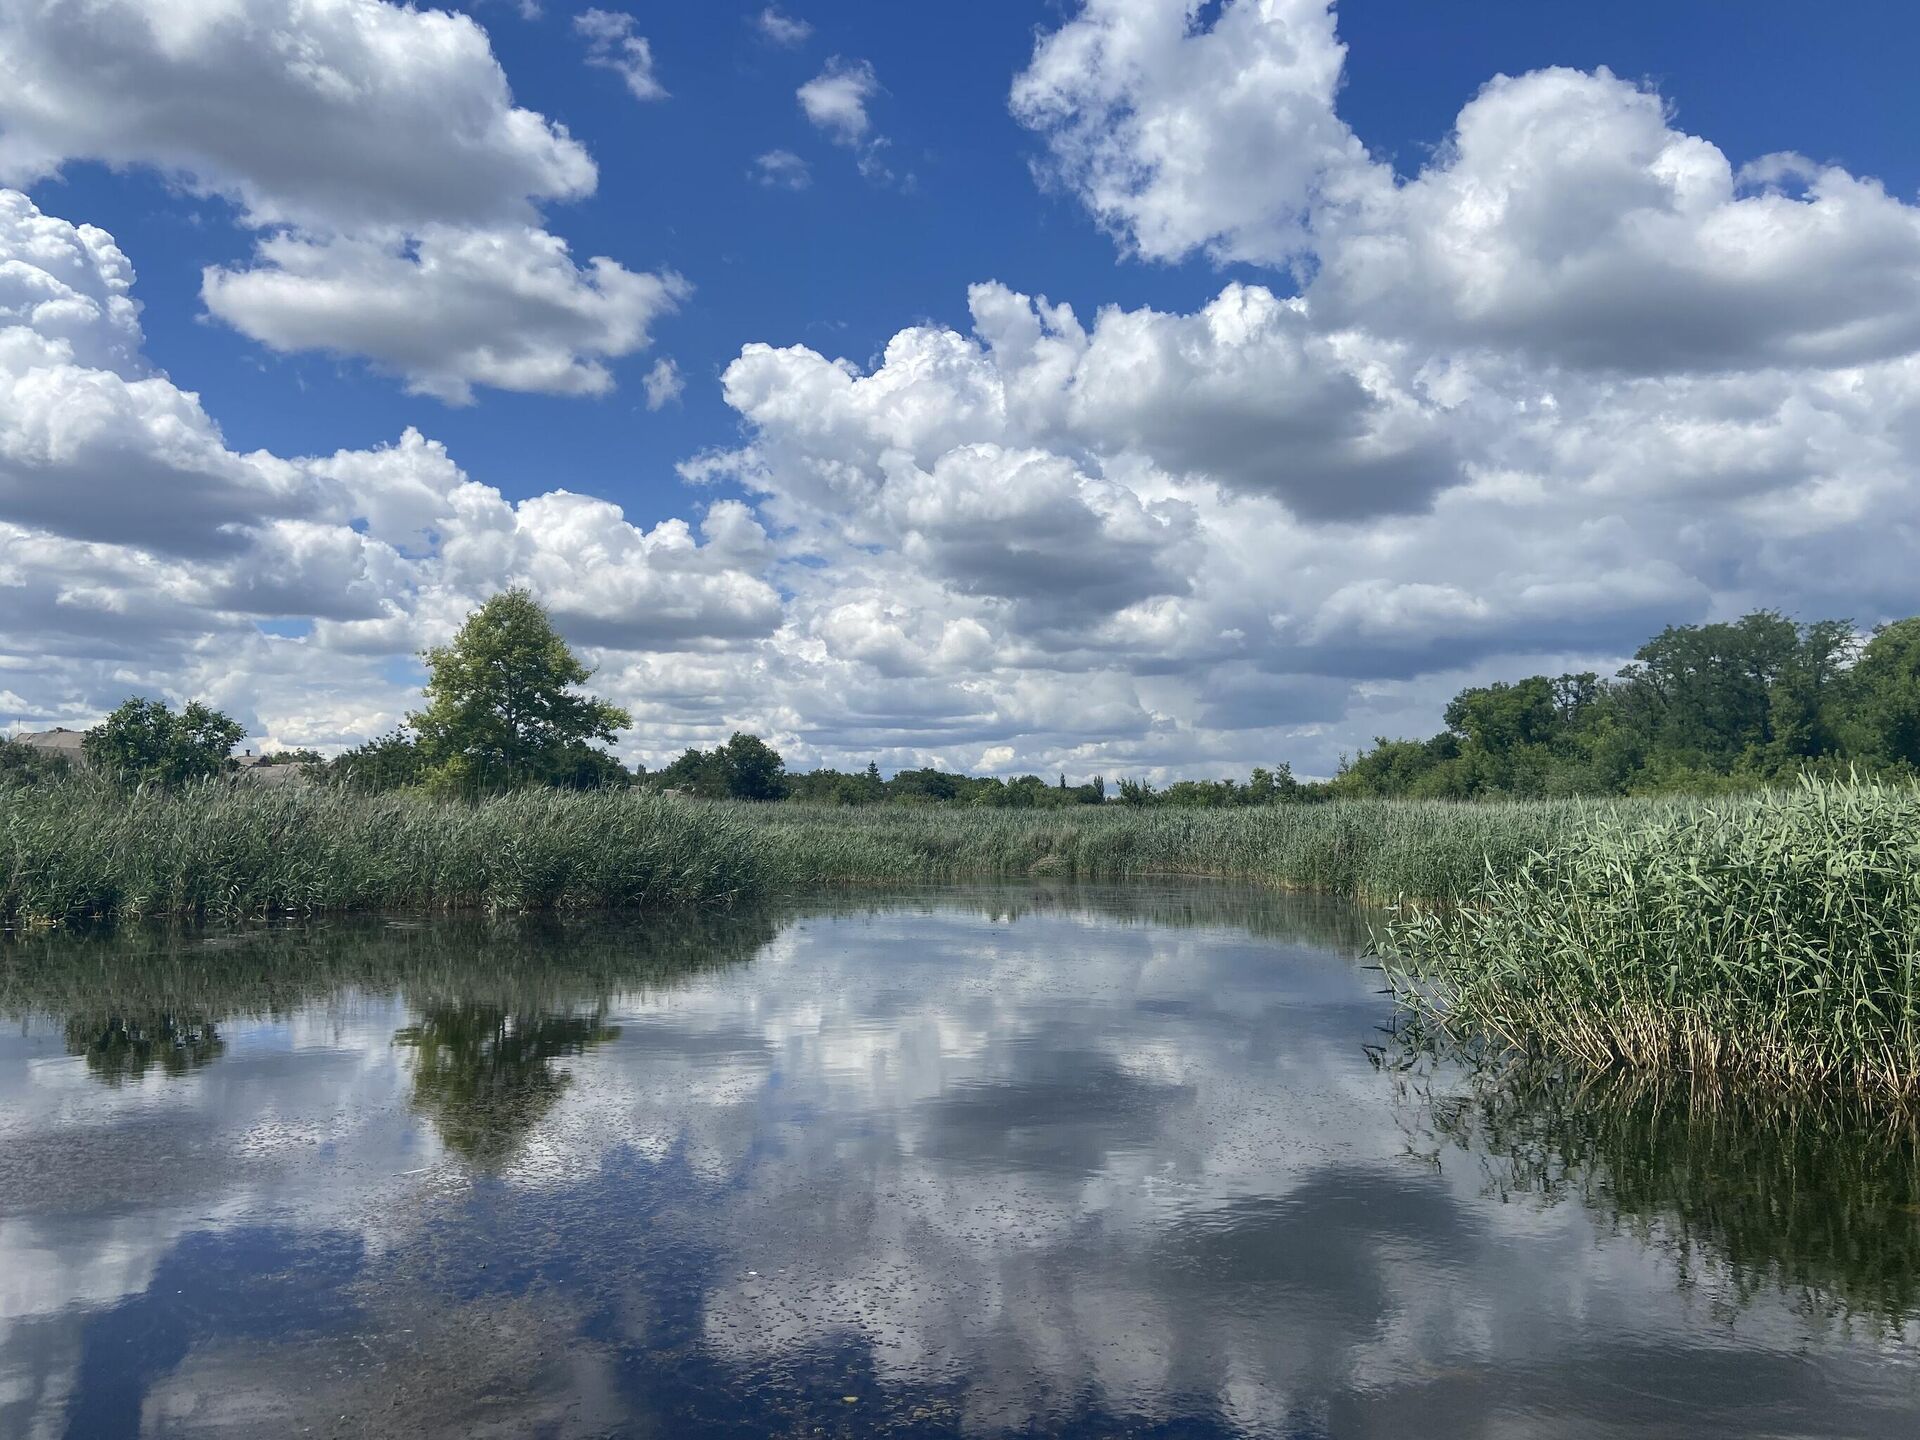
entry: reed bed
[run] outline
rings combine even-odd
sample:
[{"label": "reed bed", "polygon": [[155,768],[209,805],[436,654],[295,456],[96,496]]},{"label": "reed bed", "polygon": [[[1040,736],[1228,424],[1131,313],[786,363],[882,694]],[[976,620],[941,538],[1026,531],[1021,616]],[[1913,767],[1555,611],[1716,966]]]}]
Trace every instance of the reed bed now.
[{"label": "reed bed", "polygon": [[1447,908],[1402,906],[1378,944],[1390,978],[1416,1021],[1456,1041],[1588,1065],[1761,1082],[1794,1090],[1839,1087],[1906,1101],[1920,1100],[1920,787],[1807,780],[1796,789],[1660,813],[1606,812],[1515,866],[1490,863],[1461,903]]},{"label": "reed bed", "polygon": [[95,918],[179,917],[224,920],[272,914],[394,910],[559,910],[608,907],[651,909],[728,905],[768,890],[772,879],[742,815],[629,793],[519,792],[472,805],[403,795],[368,796],[327,788],[264,790],[216,781],[175,794],[122,790],[83,778],[57,786],[0,790],[0,924],[29,927]]},{"label": "reed bed", "polygon": [[619,792],[523,792],[472,803],[314,788],[263,790],[220,781],[177,794],[121,791],[84,775],[62,785],[0,789],[0,925],[19,930],[99,918],[169,917],[226,920],[294,913],[718,908],[838,886],[1035,878],[1105,882],[1193,875],[1396,905],[1376,945],[1412,1024],[1454,1043],[1590,1066],[1854,1089],[1920,1100],[1920,787],[1810,780],[1797,789],[1721,801],[1357,802],[1212,811],[1112,806],[1043,810],[753,805]]},{"label": "reed bed", "polygon": [[[1219,810],[1109,806],[1035,810],[878,807],[851,810],[799,805],[744,807],[770,865],[790,885],[900,880],[1036,877],[1093,880],[1186,876],[1226,879],[1385,903],[1405,896],[1444,903],[1469,892],[1489,864],[1504,869],[1584,825],[1596,809],[1592,803],[1558,801],[1464,804],[1380,800]],[[1616,802],[1649,812],[1673,808],[1663,801]]]},{"label": "reed bed", "polygon": [[172,916],[222,920],[277,913],[483,909],[507,911],[714,906],[826,886],[1042,877],[1081,881],[1174,876],[1209,877],[1386,902],[1403,896],[1445,902],[1466,893],[1488,864],[1505,869],[1586,823],[1593,806],[1561,801],[1470,805],[1383,801],[1211,811],[1109,807],[1035,811],[890,807],[858,809],[697,801],[624,792],[522,792],[471,803],[404,794],[372,796],[322,787],[264,790],[218,781],[182,793],[124,792],[84,776],[58,786],[0,789],[0,923],[19,927],[93,918]]}]

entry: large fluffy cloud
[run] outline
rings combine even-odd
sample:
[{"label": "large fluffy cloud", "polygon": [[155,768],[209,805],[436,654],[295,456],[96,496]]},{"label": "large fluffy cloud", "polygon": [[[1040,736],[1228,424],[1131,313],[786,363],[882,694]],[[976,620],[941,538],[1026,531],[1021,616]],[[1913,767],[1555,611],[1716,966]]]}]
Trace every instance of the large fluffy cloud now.
[{"label": "large fluffy cloud", "polygon": [[601,394],[614,384],[605,361],[645,347],[651,325],[690,292],[678,275],[635,273],[601,256],[579,268],[560,238],[530,226],[475,230],[430,226],[409,243],[276,236],[261,242],[254,267],[207,270],[202,291],[210,311],[253,338],[279,351],[320,350],[368,357],[406,378],[408,389],[455,403],[469,403],[474,385],[561,394]]},{"label": "large fluffy cloud", "polygon": [[1911,352],[1920,342],[1920,209],[1889,196],[1879,183],[1792,155],[1760,155],[1738,166],[1709,141],[1676,128],[1663,98],[1608,73],[1556,69],[1494,79],[1461,110],[1453,133],[1419,172],[1404,182],[1366,150],[1335,110],[1345,48],[1336,37],[1331,0],[1227,0],[1215,13],[1188,0],[1088,0],[1078,15],[1042,41],[1011,91],[1014,114],[1046,140],[1051,168],[1132,252],[1161,261],[1195,254],[1292,268],[1325,326],[1359,326],[1433,346],[1519,349],[1554,363],[1641,373],[1859,363]]},{"label": "large fluffy cloud", "polygon": [[541,204],[590,194],[598,176],[588,153],[562,126],[516,104],[484,31],[468,16],[368,0],[275,0],[241,5],[205,0],[28,0],[0,11],[0,183],[27,184],[78,160],[155,168],[192,191],[232,200],[244,224],[265,230],[253,267],[209,269],[204,283],[210,310],[271,347],[365,355],[421,391],[464,401],[473,385],[561,393],[600,392],[610,383],[604,361],[644,347],[650,322],[685,292],[677,276],[636,273],[603,256],[577,266],[562,241],[538,228]]},{"label": "large fluffy cloud", "polygon": [[1038,302],[995,283],[971,290],[975,336],[925,326],[897,334],[872,375],[805,349],[749,346],[723,376],[726,397],[759,430],[782,497],[843,505],[883,494],[886,457],[896,454],[924,467],[967,441],[1042,445],[1092,456],[1139,455],[1171,475],[1213,481],[1243,493],[1274,496],[1302,515],[1332,519],[1418,508],[1436,490],[1459,479],[1439,406],[1410,385],[1400,353],[1361,334],[1322,334],[1309,323],[1305,307],[1260,287],[1233,286],[1193,316],[1106,308],[1087,329],[1068,307]]},{"label": "large fluffy cloud", "polygon": [[1335,112],[1334,101],[1345,59],[1328,0],[1228,0],[1210,25],[1202,24],[1197,0],[1088,0],[1076,17],[1040,41],[1030,66],[1013,83],[1013,113],[1048,140],[1050,173],[1081,196],[1091,211],[1140,255],[1172,260],[1202,247],[1223,260],[1283,261],[1306,248],[1309,212],[1321,192],[1369,166],[1364,148]]},{"label": "large fluffy cloud", "polygon": [[1354,205],[1329,205],[1317,221],[1318,268],[1308,292],[1331,323],[1351,322],[1437,344],[1517,349],[1566,365],[1640,373],[1855,364],[1912,352],[1920,343],[1920,208],[1892,198],[1879,183],[1793,156],[1763,156],[1737,169],[1714,144],[1673,127],[1661,97],[1610,75],[1556,69],[1493,81],[1463,109],[1448,147],[1410,183],[1370,185]]},{"label": "large fluffy cloud", "polygon": [[529,220],[533,201],[579,197],[593,190],[597,172],[587,152],[558,125],[513,103],[506,79],[480,26],[468,16],[367,0],[89,0],[20,0],[0,13],[0,178],[14,184],[52,174],[71,159],[157,167],[196,190],[231,197],[255,223],[330,228]]},{"label": "large fluffy cloud", "polygon": [[[512,504],[423,438],[316,459],[233,454],[197,401],[143,361],[128,267],[109,237],[10,203],[0,336],[0,578],[16,601],[0,691],[75,716],[139,676],[232,696],[237,673],[304,737],[347,738],[391,720],[405,696],[392,664],[499,583],[532,583],[603,667],[595,683],[636,711],[637,753],[650,761],[741,727],[772,737],[796,764],[937,764],[1053,774],[1224,771],[1284,759],[1317,774],[1375,734],[1430,730],[1452,689],[1525,668],[1609,668],[1659,626],[1766,606],[1869,623],[1920,608],[1920,285],[1914,207],[1847,172],[1782,157],[1733,157],[1682,129],[1661,97],[1602,72],[1551,71],[1495,81],[1467,101],[1451,137],[1411,176],[1374,160],[1338,117],[1342,46],[1319,0],[1090,0],[1039,44],[1013,104],[1043,138],[1046,168],[1138,257],[1265,264],[1196,307],[1071,309],[994,282],[972,287],[970,326],[910,325],[860,363],[794,343],[745,345],[721,380],[743,434],[683,468],[689,479],[735,478],[751,499],[708,506],[703,524],[636,524],[600,499],[558,493]],[[457,400],[477,383],[592,391],[674,294],[671,281],[578,265],[529,219],[418,219],[400,230],[274,233],[257,268],[209,276],[209,303],[271,344],[373,353],[419,388]],[[865,83],[819,93],[822,121],[861,143]],[[422,339],[385,318],[401,304],[435,314],[443,334]],[[348,676],[323,688],[295,673],[318,652]],[[517,343],[486,335],[489,298],[502,296]],[[87,672],[39,659],[53,635]]]},{"label": "large fluffy cloud", "polygon": [[697,650],[769,634],[780,622],[780,597],[763,576],[769,561],[766,536],[744,506],[726,501],[708,507],[701,534],[677,519],[642,530],[609,503],[557,491],[516,503],[467,477],[442,447],[409,430],[392,446],[297,458],[233,451],[199,401],[145,361],[130,264],[109,235],[44,214],[19,192],[0,191],[0,681],[19,720],[87,717],[139,687],[213,696],[280,740],[337,744],[397,719],[406,695],[390,674],[392,662],[445,635],[477,600],[507,584],[529,584],[547,598],[563,628],[582,644],[620,650]]}]

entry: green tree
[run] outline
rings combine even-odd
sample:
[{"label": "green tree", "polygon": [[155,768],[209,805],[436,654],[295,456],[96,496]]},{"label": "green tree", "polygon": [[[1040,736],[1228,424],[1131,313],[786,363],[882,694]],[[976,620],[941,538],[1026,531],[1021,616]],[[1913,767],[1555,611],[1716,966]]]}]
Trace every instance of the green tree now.
[{"label": "green tree", "polygon": [[779,753],[756,736],[736,731],[726,744],[714,752],[722,769],[727,794],[736,799],[771,801],[783,798],[787,791],[784,759]]},{"label": "green tree", "polygon": [[82,746],[89,765],[128,784],[144,784],[173,788],[224,773],[230,766],[230,752],[245,734],[245,727],[231,718],[198,702],[191,702],[176,716],[164,701],[132,697],[112,712],[102,724],[86,733]]},{"label": "green tree", "polygon": [[353,789],[379,792],[420,784],[426,779],[426,766],[418,742],[405,732],[396,730],[368,741],[336,757],[328,766],[329,779]]},{"label": "green tree", "polygon": [[704,798],[718,799],[779,800],[798,790],[798,798],[844,803],[842,784],[852,779],[831,771],[816,772],[810,783],[795,786],[786,772],[783,757],[763,740],[744,732],[735,732],[727,743],[707,752],[692,747],[649,779],[654,788],[674,789]]},{"label": "green tree", "polygon": [[1852,703],[1852,747],[1864,760],[1920,768],[1920,616],[1880,626],[1864,648],[1849,678]]},{"label": "green tree", "polygon": [[1850,620],[1824,620],[1801,626],[1798,645],[1775,677],[1769,696],[1770,759],[1775,770],[1792,770],[1807,761],[1835,754],[1842,748],[1849,673],[1860,652],[1859,637]]},{"label": "green tree", "polygon": [[554,629],[547,614],[526,589],[513,589],[494,596],[468,618],[449,646],[430,649],[423,654],[429,669],[425,709],[409,716],[433,785],[470,794],[538,783],[553,783],[580,772],[580,753],[632,723],[626,711],[596,698],[573,692],[592,676]]},{"label": "green tree", "polygon": [[0,786],[12,785],[27,786],[53,783],[66,779],[72,768],[67,756],[44,751],[16,740],[0,740]]}]

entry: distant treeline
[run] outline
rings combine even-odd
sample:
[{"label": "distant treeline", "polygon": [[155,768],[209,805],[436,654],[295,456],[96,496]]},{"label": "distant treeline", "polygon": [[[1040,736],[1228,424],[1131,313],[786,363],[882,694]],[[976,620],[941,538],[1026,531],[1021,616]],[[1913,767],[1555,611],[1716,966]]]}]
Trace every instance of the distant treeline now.
[{"label": "distant treeline", "polygon": [[857,805],[889,802],[1036,808],[1108,803],[1224,807],[1374,797],[1457,799],[1714,792],[1757,788],[1813,770],[1909,776],[1920,772],[1920,617],[1888,624],[1866,639],[1845,619],[1799,624],[1775,612],[1759,611],[1732,622],[1668,627],[1638,650],[1632,662],[1610,679],[1591,673],[1541,675],[1462,690],[1444,710],[1444,730],[1425,740],[1382,738],[1344,763],[1332,781],[1299,782],[1286,762],[1254,769],[1247,780],[1182,780],[1161,788],[1130,778],[1072,783],[1029,775],[1006,781],[920,768],[883,779],[876,764],[852,773],[829,769],[789,775],[777,751],[743,733],[711,751],[689,750],[662,771],[636,777],[635,784],[705,796]]},{"label": "distant treeline", "polygon": [[1381,740],[1344,765],[1329,788],[1334,795],[1434,798],[1707,792],[1754,788],[1814,770],[1910,775],[1920,772],[1920,617],[1884,625],[1866,640],[1844,619],[1798,624],[1775,612],[1759,611],[1732,622],[1666,628],[1611,680],[1589,673],[1533,677],[1464,690],[1446,707],[1443,731],[1427,740]]},{"label": "distant treeline", "polygon": [[[852,806],[893,804],[1042,809],[1108,804],[1220,808],[1368,797],[1462,799],[1719,792],[1760,788],[1810,771],[1887,776],[1920,775],[1920,617],[1897,621],[1864,637],[1845,619],[1800,623],[1766,610],[1724,623],[1668,627],[1616,675],[1539,675],[1462,690],[1444,710],[1444,729],[1426,740],[1378,738],[1325,781],[1298,781],[1287,762],[1253,769],[1248,779],[1189,779],[1158,787],[1135,777],[978,777],[930,769],[789,772],[780,753],[759,737],[740,732],[710,750],[691,748],[661,770],[630,769],[592,742],[608,740],[626,715],[568,689],[588,676],[526,595],[512,591],[476,613],[453,647],[431,652],[430,706],[401,729],[325,762],[305,751],[270,758],[301,766],[305,776],[366,792],[412,789],[471,795],[536,786],[588,790],[631,787],[703,797]],[[199,705],[176,717],[156,702],[132,700],[87,738],[87,755],[97,767],[143,783],[169,785],[222,770],[241,727]],[[24,746],[0,744],[0,784],[49,777],[61,766]],[[537,673],[499,690],[499,665],[480,663],[498,649],[542,657]],[[510,728],[497,717],[518,712],[527,718]]]}]

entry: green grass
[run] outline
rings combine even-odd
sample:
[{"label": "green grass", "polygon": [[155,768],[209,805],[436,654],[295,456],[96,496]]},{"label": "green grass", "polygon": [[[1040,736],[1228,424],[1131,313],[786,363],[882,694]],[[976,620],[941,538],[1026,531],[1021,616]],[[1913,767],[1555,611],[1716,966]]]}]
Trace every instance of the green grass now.
[{"label": "green grass", "polygon": [[1757,1081],[1789,1089],[1839,1088],[1920,1100],[1920,787],[1809,781],[1794,789],[1650,814],[1624,810],[1601,814],[1520,864],[1492,864],[1460,903],[1447,909],[1404,907],[1385,932],[1379,948],[1402,998],[1419,1022],[1458,1041],[1603,1068]]}]

